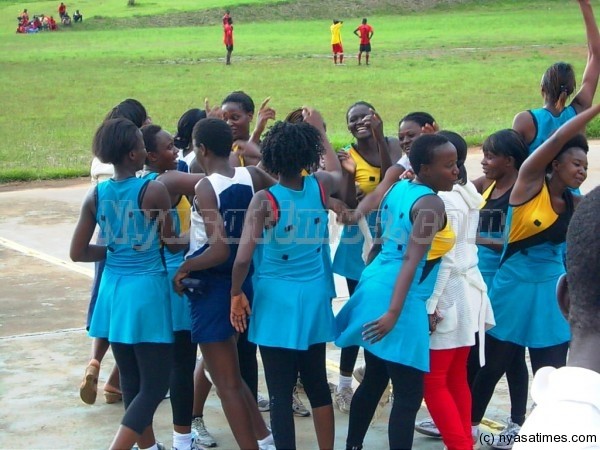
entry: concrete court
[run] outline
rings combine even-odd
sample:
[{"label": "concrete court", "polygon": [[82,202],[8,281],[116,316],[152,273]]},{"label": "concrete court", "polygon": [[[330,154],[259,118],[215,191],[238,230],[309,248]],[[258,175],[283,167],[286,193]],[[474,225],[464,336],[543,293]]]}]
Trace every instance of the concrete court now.
[{"label": "concrete court", "polygon": [[[122,404],[106,405],[100,391],[96,405],[86,406],[79,399],[78,388],[84,368],[89,358],[90,342],[83,327],[87,310],[92,271],[92,264],[73,264],[68,257],[68,248],[81,200],[89,186],[87,179],[65,182],[48,182],[0,187],[0,448],[62,449],[106,449],[118,425],[123,411]],[[213,390],[209,397],[205,412],[206,424],[222,449],[235,449],[235,444],[221,410],[219,401]],[[380,407],[365,440],[365,449],[387,449],[387,420],[390,404]],[[499,385],[486,417],[501,422],[509,415],[509,403],[504,379]],[[157,438],[167,445],[171,444],[170,403],[164,400],[154,418]],[[295,418],[298,449],[317,448],[311,418]],[[583,190],[588,191],[600,182],[600,159],[593,155],[600,149],[597,143],[590,150],[590,173]],[[348,417],[336,410],[336,449],[344,449]],[[442,450],[443,442],[415,434],[414,448],[421,450]],[[337,365],[340,350],[330,344],[327,355],[330,381],[337,382]],[[479,153],[472,152],[468,162],[471,176],[479,174]],[[346,299],[343,284],[337,279],[338,296],[333,307],[338,310]],[[105,360],[100,377],[100,387],[113,360],[110,354]],[[266,394],[263,374],[259,389]],[[418,417],[425,417],[427,413],[423,405]]]}]

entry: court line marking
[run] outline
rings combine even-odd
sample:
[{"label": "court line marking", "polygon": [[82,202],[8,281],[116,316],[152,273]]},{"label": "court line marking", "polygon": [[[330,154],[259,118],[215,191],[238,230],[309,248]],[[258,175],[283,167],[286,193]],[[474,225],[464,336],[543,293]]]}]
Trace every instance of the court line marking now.
[{"label": "court line marking", "polygon": [[94,275],[94,271],[90,269],[80,266],[72,262],[66,261],[63,260],[50,255],[28,247],[13,241],[0,237],[0,244],[6,248],[19,252],[27,256],[33,257],[66,269],[86,276],[93,279]]}]

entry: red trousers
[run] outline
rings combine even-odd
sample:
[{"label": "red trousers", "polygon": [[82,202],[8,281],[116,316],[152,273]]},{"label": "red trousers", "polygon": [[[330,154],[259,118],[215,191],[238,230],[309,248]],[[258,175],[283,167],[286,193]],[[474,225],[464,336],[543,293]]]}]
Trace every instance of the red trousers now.
[{"label": "red trousers", "polygon": [[441,433],[444,443],[449,450],[472,450],[473,446],[471,431],[471,395],[467,380],[467,363],[470,347],[461,347],[447,350],[430,350],[430,372],[425,374],[424,393],[424,398],[432,418]]}]

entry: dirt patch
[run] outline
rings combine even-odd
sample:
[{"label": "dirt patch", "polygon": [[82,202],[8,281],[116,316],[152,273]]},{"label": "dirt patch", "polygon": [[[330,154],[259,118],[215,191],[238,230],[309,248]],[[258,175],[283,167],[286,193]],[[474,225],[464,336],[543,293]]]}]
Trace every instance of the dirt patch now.
[{"label": "dirt patch", "polygon": [[68,187],[82,184],[89,183],[89,177],[78,177],[74,178],[51,180],[40,180],[21,182],[13,182],[0,184],[0,192],[18,191],[34,189],[57,188]]}]

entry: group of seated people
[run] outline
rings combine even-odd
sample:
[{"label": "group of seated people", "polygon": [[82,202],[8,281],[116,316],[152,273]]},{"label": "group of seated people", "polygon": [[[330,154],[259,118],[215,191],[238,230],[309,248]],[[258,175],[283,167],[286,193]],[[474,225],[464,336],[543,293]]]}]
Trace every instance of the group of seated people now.
[{"label": "group of seated people", "polygon": [[[22,13],[17,17],[18,25],[16,31],[18,33],[36,33],[42,31],[55,31],[58,29],[58,25],[54,17],[43,14],[35,15],[30,19],[27,9],[24,9]],[[72,20],[75,22],[82,22],[84,16],[77,9],[72,19],[67,12],[63,2],[59,8],[60,23],[65,26],[69,26]]]}]

